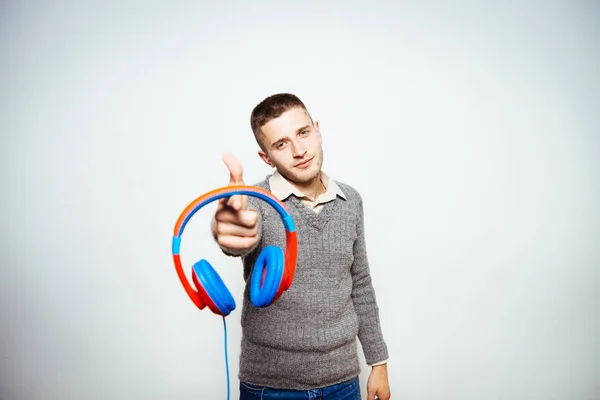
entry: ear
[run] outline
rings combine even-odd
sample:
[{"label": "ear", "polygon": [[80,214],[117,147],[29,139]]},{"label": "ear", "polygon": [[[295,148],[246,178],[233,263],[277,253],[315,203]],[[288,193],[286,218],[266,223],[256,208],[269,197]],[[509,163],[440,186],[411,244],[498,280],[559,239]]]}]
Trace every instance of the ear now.
[{"label": "ear", "polygon": [[319,122],[317,121],[314,122],[315,131],[318,133],[321,144],[322,142],[322,134],[319,126]]},{"label": "ear", "polygon": [[258,153],[259,157],[268,165],[273,168],[275,168],[269,157],[263,150],[259,150]]}]

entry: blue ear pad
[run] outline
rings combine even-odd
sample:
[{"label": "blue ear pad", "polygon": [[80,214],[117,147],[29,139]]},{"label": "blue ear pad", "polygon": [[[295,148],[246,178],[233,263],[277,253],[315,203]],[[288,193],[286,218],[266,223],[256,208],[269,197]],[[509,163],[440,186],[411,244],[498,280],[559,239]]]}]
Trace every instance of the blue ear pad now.
[{"label": "blue ear pad", "polygon": [[203,259],[193,265],[193,269],[206,293],[208,295],[222,315],[226,316],[235,309],[236,305],[235,300],[218,274],[208,261]]},{"label": "blue ear pad", "polygon": [[[282,280],[284,269],[284,252],[280,247],[274,246],[266,246],[259,255],[253,269],[250,286],[250,297],[253,304],[257,307],[264,307],[270,305],[276,295]],[[264,276],[264,283],[263,280],[263,271],[267,270]]]}]

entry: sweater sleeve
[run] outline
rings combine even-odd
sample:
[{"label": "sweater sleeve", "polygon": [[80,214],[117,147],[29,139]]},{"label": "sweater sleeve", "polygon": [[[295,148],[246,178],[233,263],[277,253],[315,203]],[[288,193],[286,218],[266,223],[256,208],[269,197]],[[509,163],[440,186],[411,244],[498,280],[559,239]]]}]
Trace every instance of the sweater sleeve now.
[{"label": "sweater sleeve", "polygon": [[358,211],[357,238],[354,244],[354,261],[352,267],[352,276],[353,282],[352,297],[355,309],[359,319],[359,328],[358,337],[361,343],[365,357],[366,363],[370,365],[383,361],[388,358],[388,351],[386,343],[383,337],[375,293],[371,277],[367,254],[364,227],[364,211],[362,199],[359,194],[358,199]]}]

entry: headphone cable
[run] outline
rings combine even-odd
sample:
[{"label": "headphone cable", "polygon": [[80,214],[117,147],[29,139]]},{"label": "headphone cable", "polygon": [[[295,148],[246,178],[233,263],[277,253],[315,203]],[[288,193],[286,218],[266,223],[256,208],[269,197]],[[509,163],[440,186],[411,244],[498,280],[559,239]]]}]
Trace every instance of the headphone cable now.
[{"label": "headphone cable", "polygon": [[227,399],[230,400],[230,386],[229,369],[228,361],[227,340],[227,332],[226,325],[225,316],[223,316],[224,338],[225,358],[226,371],[227,381]]}]

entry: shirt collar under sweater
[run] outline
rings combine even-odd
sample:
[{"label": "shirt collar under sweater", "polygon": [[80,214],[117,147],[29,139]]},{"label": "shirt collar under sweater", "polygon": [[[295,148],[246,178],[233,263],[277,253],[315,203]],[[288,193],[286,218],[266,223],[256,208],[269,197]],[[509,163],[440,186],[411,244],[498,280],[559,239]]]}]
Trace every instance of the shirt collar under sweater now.
[{"label": "shirt collar under sweater", "polygon": [[321,171],[321,180],[326,189],[327,190],[316,198],[314,202],[298,189],[294,186],[276,170],[269,179],[269,183],[270,189],[273,195],[282,201],[289,197],[292,194],[299,198],[305,205],[311,204],[313,208],[333,200],[339,195],[341,198],[346,199],[346,196],[337,183],[332,179],[323,171]]}]

